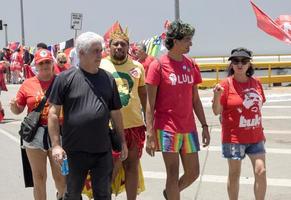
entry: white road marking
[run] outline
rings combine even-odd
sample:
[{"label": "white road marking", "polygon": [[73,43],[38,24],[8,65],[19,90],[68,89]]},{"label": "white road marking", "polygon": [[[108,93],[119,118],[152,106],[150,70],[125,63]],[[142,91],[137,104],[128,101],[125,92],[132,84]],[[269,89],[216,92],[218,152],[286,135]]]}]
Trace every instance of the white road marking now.
[{"label": "white road marking", "polygon": [[[270,186],[291,187],[291,179],[284,179],[268,178],[268,185]],[[203,175],[202,177],[202,181],[205,182],[226,183],[227,179],[227,176],[207,175]],[[147,171],[143,171],[144,177],[150,179],[165,179],[166,177],[166,173],[164,172]],[[291,150],[289,149],[283,149],[267,148],[267,153],[286,154],[291,154]],[[12,135],[12,134],[5,130],[0,128],[0,133],[1,133],[16,143],[19,144],[19,138]],[[243,184],[253,184],[255,178],[251,177],[241,177],[240,183]],[[221,151],[221,147],[219,146],[210,146],[208,151]],[[202,150],[207,150],[204,148],[202,148]]]},{"label": "white road marking", "polygon": [[[287,187],[291,187],[291,179],[283,179],[271,178],[267,178],[268,187],[269,186],[274,186]],[[202,178],[202,182],[219,183],[227,183],[227,176],[209,175],[203,175]],[[166,179],[166,174],[165,172],[147,171],[143,171],[143,174],[146,179]],[[246,185],[252,184],[250,185],[254,184],[254,178],[252,177],[241,177],[240,180],[240,184],[248,184]]]},{"label": "white road marking", "polygon": [[20,139],[14,136],[10,133],[5,130],[0,128],[0,133],[4,134],[6,136],[10,139],[18,144],[20,144]]},{"label": "white road marking", "polygon": [[261,118],[266,119],[271,119],[275,120],[276,118],[276,120],[285,119],[291,119],[291,116],[264,116]]},{"label": "white road marking", "polygon": [[265,105],[261,108],[266,109],[271,109],[269,108],[273,109],[275,108],[278,109],[290,109],[291,107],[291,106],[279,106],[277,105],[273,106]]},{"label": "white road marking", "polygon": [[[266,147],[266,150],[267,154],[291,154],[291,149],[283,148],[270,148]],[[209,146],[208,150],[212,152],[220,152],[221,150],[221,146]],[[202,151],[207,151],[207,148],[201,148]]]}]

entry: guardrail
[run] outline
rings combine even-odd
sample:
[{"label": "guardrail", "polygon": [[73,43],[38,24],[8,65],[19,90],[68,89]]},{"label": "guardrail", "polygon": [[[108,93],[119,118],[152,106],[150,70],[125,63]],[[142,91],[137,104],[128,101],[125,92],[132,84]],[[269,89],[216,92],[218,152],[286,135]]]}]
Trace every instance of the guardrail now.
[{"label": "guardrail", "polygon": [[[261,81],[264,84],[268,84],[270,88],[273,83],[278,83],[291,82],[291,74],[289,75],[272,75],[272,69],[277,68],[275,69],[282,68],[291,68],[291,61],[283,61],[279,62],[252,62],[255,68],[258,69],[267,69],[268,71],[268,75],[266,76],[258,76],[258,77]],[[221,77],[219,77],[219,72],[223,70],[226,70],[229,65],[229,63],[198,63],[201,71],[207,71],[211,70],[211,71],[215,70],[216,74],[216,78],[203,78],[203,82],[198,86],[206,88],[212,87],[216,84],[221,80]]]}]

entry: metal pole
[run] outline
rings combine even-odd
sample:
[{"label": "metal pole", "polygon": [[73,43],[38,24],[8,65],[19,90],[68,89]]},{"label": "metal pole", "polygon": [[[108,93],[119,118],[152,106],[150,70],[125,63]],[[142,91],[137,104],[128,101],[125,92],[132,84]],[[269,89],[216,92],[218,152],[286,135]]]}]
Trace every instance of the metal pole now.
[{"label": "metal pole", "polygon": [[179,0],[175,0],[175,20],[179,20],[180,18],[180,13],[179,4]]},{"label": "metal pole", "polygon": [[21,26],[22,40],[22,45],[24,46],[25,45],[25,41],[24,28],[24,23],[23,8],[23,0],[20,0],[20,4],[21,14]]},{"label": "metal pole", "polygon": [[7,24],[3,24],[5,31],[5,45],[7,48],[8,44],[8,40],[7,27],[8,25]]},{"label": "metal pole", "polygon": [[75,41],[77,37],[77,29],[75,29]]}]

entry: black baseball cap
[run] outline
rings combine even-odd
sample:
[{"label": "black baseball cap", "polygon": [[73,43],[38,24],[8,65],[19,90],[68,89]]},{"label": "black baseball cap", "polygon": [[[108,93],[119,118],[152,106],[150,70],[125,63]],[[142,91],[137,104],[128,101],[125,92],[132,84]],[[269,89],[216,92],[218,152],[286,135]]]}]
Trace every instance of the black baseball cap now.
[{"label": "black baseball cap", "polygon": [[235,48],[237,49],[233,49],[231,52],[231,55],[228,60],[232,60],[235,57],[242,57],[250,59],[252,58],[252,51],[249,50],[245,48]]}]

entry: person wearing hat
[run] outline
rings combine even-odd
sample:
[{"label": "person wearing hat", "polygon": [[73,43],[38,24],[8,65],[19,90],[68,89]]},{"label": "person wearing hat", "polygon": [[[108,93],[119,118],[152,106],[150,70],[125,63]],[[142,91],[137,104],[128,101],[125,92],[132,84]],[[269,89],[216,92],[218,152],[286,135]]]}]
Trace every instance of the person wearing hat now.
[{"label": "person wearing hat", "polygon": [[[47,166],[47,158],[49,158],[53,177],[57,191],[57,195],[58,199],[62,199],[66,185],[65,178],[61,174],[60,168],[54,161],[52,157],[52,152],[49,144],[48,143],[48,133],[47,129],[49,104],[47,102],[42,111],[40,118],[40,126],[38,129],[34,139],[29,143],[23,140],[23,146],[26,151],[32,171],[34,187],[33,194],[35,199],[46,199],[46,188]],[[17,93],[16,98],[13,98],[10,102],[10,108],[13,113],[18,115],[23,112],[27,105],[28,113],[35,109],[39,104],[55,78],[53,70],[53,58],[51,54],[48,50],[42,49],[36,52],[34,57],[36,66],[39,73],[35,76],[24,81]]]},{"label": "person wearing hat", "polygon": [[[131,59],[128,54],[129,48],[129,38],[126,32],[123,32],[120,28],[111,33],[109,43],[109,56],[102,59],[100,67],[111,73],[114,77],[117,84],[122,105],[121,112],[122,114],[125,137],[128,149],[128,158],[122,162],[122,166],[125,172],[125,187],[128,200],[135,200],[137,196],[139,177],[139,165],[142,154],[145,138],[145,131],[146,131],[141,108],[145,111],[146,103],[145,75],[143,66],[138,62]],[[113,173],[113,178],[115,178],[115,174],[119,171],[121,164],[117,154],[115,157],[115,167]]]},{"label": "person wearing hat", "polygon": [[265,138],[262,125],[262,115],[261,111],[262,105],[266,100],[262,86],[259,80],[253,77],[254,71],[254,67],[251,62],[252,56],[252,52],[245,48],[237,48],[232,50],[229,59],[230,63],[228,69],[228,77],[215,86],[213,90],[214,94],[212,108],[215,115],[221,115],[222,137],[222,156],[228,160],[228,166],[229,172],[227,186],[229,199],[234,200],[239,199],[239,184],[242,160],[243,160],[247,154],[252,163],[255,180],[254,186],[255,200],[263,200],[265,196],[267,184],[266,179],[265,148]]},{"label": "person wearing hat", "polygon": [[[180,192],[192,184],[199,176],[199,159],[198,152],[200,149],[198,134],[194,116],[194,111],[201,125],[203,146],[208,146],[210,142],[210,137],[207,123],[198,91],[198,84],[202,82],[201,75],[198,66],[194,60],[185,55],[189,52],[192,45],[192,40],[195,30],[190,24],[177,20],[170,24],[166,33],[165,45],[168,50],[168,52],[157,60],[152,62],[149,67],[146,79],[148,96],[146,117],[147,127],[147,135],[146,150],[149,155],[154,156],[156,151],[161,151],[166,169],[167,174],[166,183],[166,187],[163,193],[164,199],[175,200],[180,200]],[[180,157],[184,171],[183,175],[179,177],[179,173]]]}]

